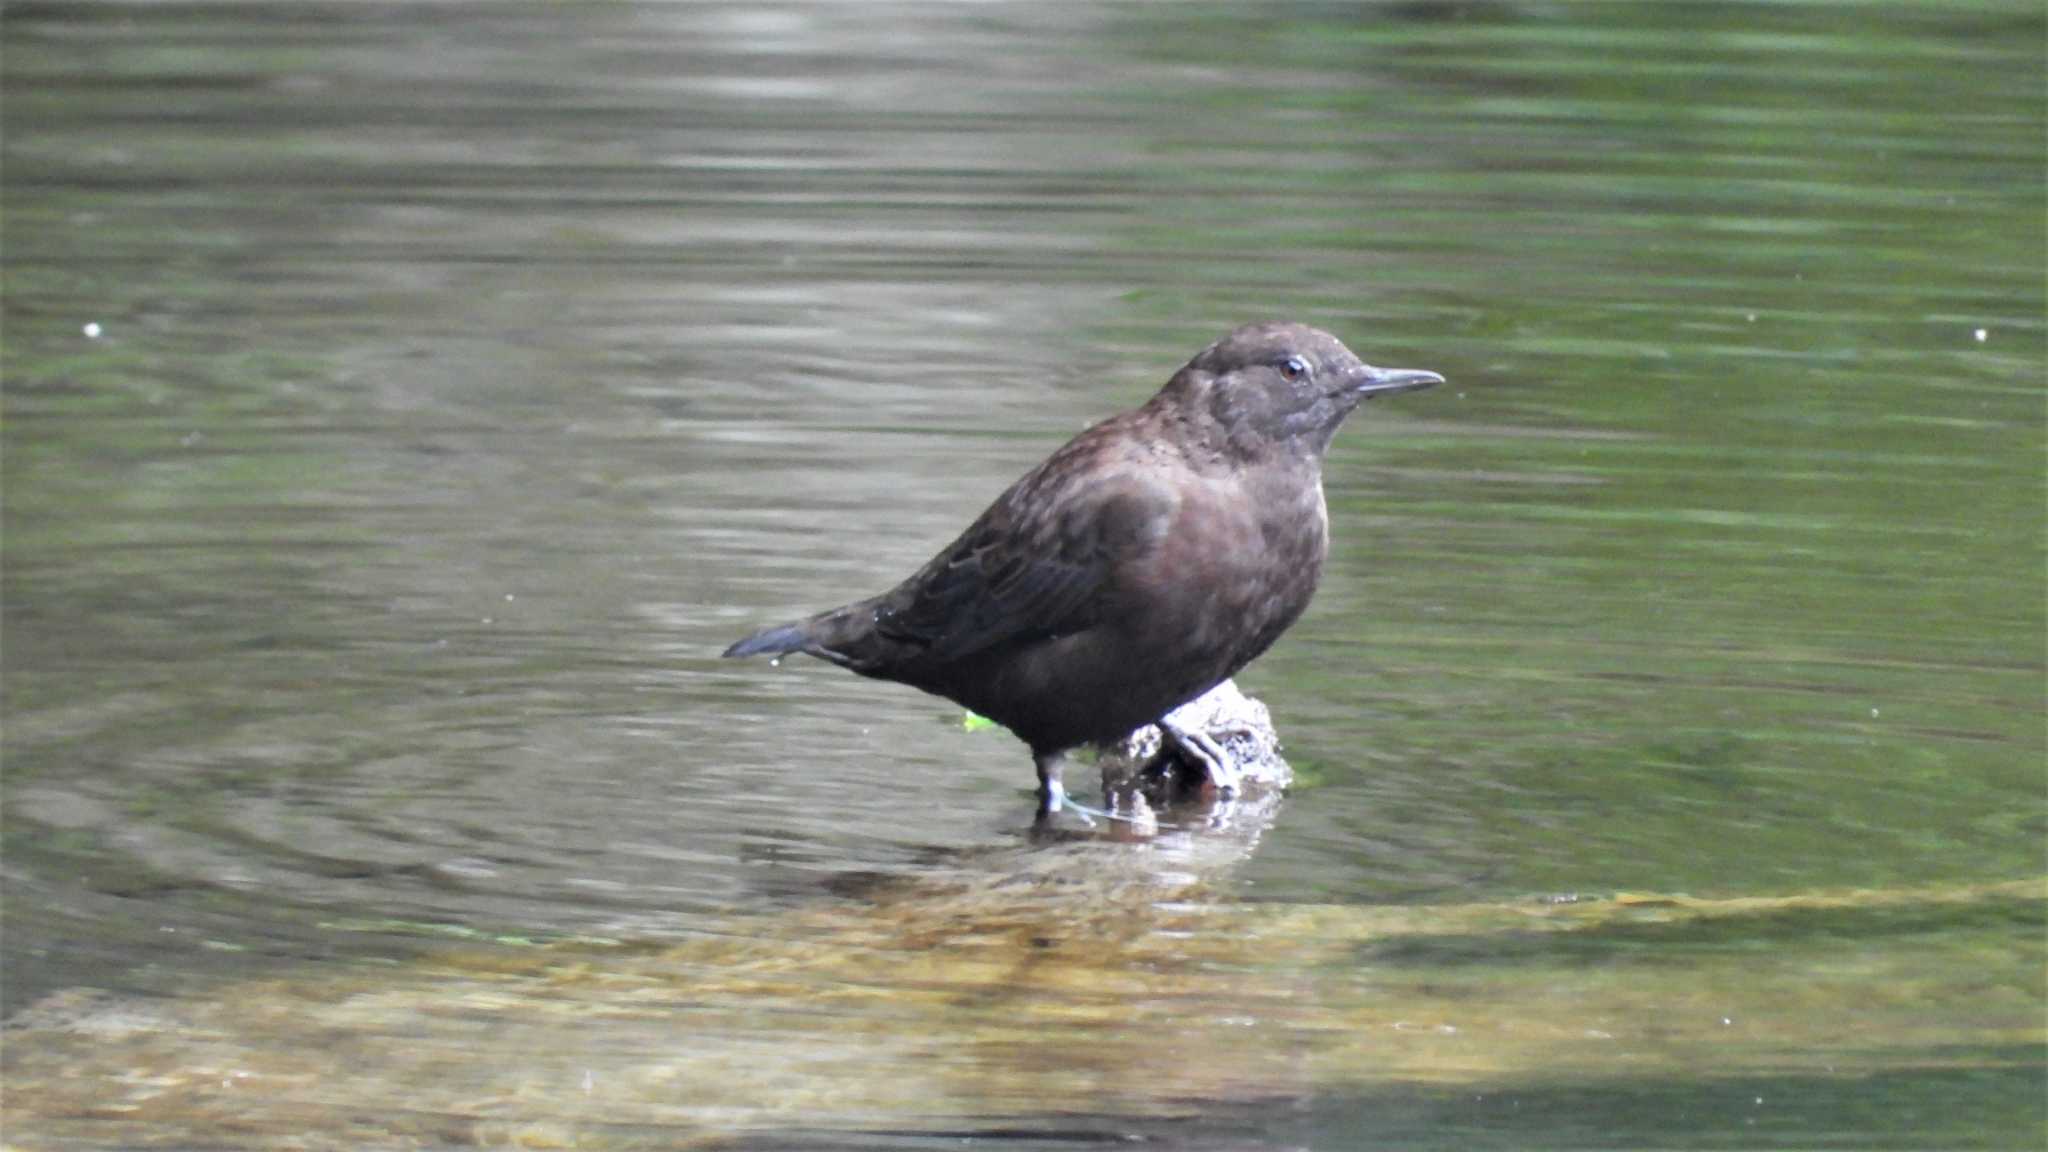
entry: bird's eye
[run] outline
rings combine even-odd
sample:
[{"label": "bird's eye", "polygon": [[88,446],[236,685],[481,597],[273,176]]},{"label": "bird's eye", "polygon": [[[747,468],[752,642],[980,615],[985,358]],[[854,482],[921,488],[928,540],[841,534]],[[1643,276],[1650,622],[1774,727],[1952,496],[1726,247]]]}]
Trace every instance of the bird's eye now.
[{"label": "bird's eye", "polygon": [[1310,373],[1310,365],[1302,358],[1298,356],[1291,356],[1284,361],[1281,366],[1281,371],[1285,379],[1292,381],[1296,381],[1306,378]]}]

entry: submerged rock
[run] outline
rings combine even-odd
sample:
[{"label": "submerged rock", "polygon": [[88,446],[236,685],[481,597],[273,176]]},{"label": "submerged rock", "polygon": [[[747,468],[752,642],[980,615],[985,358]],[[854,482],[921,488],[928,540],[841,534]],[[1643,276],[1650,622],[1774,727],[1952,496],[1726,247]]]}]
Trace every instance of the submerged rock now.
[{"label": "submerged rock", "polygon": [[[1143,1147],[1262,1147],[1217,1141],[1281,1101],[1367,1101],[1420,1084],[1445,1095],[1387,1097],[1397,1115],[1440,1124],[1454,1100],[1515,1099],[1548,1084],[1535,1121],[1507,1107],[1474,1114],[1507,1146],[1586,1144],[1585,1101],[1641,1101],[1644,1082],[1705,1085],[1679,1101],[1728,1111],[1729,1084],[1768,1079],[1868,1106],[1872,1084],[1975,1083],[2038,1088],[2039,955],[2009,945],[2010,924],[2041,921],[2043,880],[1923,888],[1750,893],[1724,900],[1655,892],[1586,899],[1316,904],[1246,902],[1204,886],[1162,891],[1157,844],[1137,852],[1091,843],[982,860],[997,870],[925,877],[878,900],[837,900],[709,917],[683,938],[450,949],[387,965],[310,960],[273,979],[215,980],[147,998],[78,988],[53,993],[10,1022],[4,1041],[8,1148],[581,1148],[626,1149],[946,1146],[985,1134],[984,1146],[1103,1146],[1103,1132],[1137,1133]],[[1843,963],[1843,924],[1916,924],[1907,947]],[[1939,1131],[1898,1107],[1907,1148],[1988,1144],[1976,1112]],[[1796,1135],[1842,1119],[1829,1102],[1805,1117],[1756,1112]],[[1525,1140],[1529,1122],[1559,1124],[1555,1139]],[[1974,1079],[1921,1081],[1929,1067]]]}]

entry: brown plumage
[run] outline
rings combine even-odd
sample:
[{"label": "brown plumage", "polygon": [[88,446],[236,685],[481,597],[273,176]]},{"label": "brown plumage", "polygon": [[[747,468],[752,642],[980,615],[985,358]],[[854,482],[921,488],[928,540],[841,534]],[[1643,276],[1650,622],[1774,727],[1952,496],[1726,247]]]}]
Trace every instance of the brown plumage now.
[{"label": "brown plumage", "polygon": [[[753,635],[731,646],[725,656],[807,652],[866,676],[902,682],[958,702],[1012,730],[1033,750],[1047,808],[1061,805],[1060,754],[1078,744],[1117,739],[1215,686],[1266,650],[1306,607],[1317,584],[1328,543],[1320,464],[1335,430],[1362,399],[1442,382],[1433,372],[1372,369],[1329,334],[1295,323],[1241,327],[1194,357],[1147,404],[1086,429],[1004,492],[962,535],[911,577],[885,594]],[[1226,794],[1237,781],[1227,755],[1197,732],[1168,732]]]}]

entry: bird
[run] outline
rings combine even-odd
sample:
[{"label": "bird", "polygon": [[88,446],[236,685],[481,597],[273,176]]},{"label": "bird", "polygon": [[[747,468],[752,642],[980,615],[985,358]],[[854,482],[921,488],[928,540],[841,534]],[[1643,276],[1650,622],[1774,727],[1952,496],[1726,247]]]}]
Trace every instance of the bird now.
[{"label": "bird", "polygon": [[1239,791],[1240,773],[1223,747],[1200,731],[1167,723],[1167,713],[1223,682],[1268,649],[1308,607],[1328,551],[1328,516],[1322,485],[1323,459],[1339,426],[1363,401],[1443,383],[1437,372],[1371,367],[1329,333],[1295,322],[1240,326],[1195,355],[1146,403],[1088,427],[1010,486],[968,528],[911,576],[882,594],[757,632],[727,647],[725,658],[806,653],[870,678],[899,682],[948,699],[1009,729],[1028,746],[1036,767],[1041,815],[1069,803],[1062,775],[1068,753],[1081,745],[1107,743],[1152,723],[1224,798]]}]

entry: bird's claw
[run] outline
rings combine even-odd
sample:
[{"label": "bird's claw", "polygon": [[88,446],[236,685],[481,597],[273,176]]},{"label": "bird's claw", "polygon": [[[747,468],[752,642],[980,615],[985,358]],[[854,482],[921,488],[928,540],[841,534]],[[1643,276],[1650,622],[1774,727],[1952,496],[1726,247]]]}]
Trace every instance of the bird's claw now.
[{"label": "bird's claw", "polygon": [[1074,801],[1058,779],[1043,781],[1039,793],[1039,804],[1034,823],[1041,830],[1051,827],[1055,814],[1070,813],[1083,825],[1092,828],[1096,823],[1094,816],[1099,814],[1086,805]]},{"label": "bird's claw", "polygon": [[1242,775],[1229,751],[1205,732],[1161,720],[1160,729],[1184,756],[1202,768],[1207,778],[1214,786],[1219,796],[1226,799],[1238,795],[1242,788]]}]

